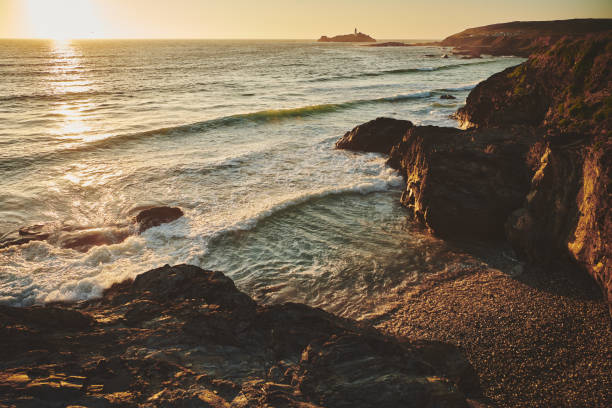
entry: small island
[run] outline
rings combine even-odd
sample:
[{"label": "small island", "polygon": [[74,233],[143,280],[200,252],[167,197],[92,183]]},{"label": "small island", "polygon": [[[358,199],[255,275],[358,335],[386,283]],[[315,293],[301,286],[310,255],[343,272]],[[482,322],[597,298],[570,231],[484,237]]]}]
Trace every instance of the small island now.
[{"label": "small island", "polygon": [[333,37],[321,36],[318,40],[318,42],[376,42],[376,40],[368,35],[360,32],[355,27],[354,33],[342,35],[338,35]]}]

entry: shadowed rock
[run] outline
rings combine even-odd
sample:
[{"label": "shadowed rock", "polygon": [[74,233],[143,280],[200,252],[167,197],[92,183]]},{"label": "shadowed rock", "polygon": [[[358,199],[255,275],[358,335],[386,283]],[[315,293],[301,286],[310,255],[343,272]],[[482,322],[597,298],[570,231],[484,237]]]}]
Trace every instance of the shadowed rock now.
[{"label": "shadowed rock", "polygon": [[403,120],[381,117],[365,123],[356,127],[345,135],[335,143],[335,148],[356,151],[375,152],[388,154],[393,146],[397,144],[402,138],[408,129],[413,126],[412,122]]},{"label": "shadowed rock", "polygon": [[412,343],[402,342],[352,321],[336,317],[321,310],[290,303],[273,306],[258,306],[246,295],[238,291],[231,280],[220,273],[201,270],[194,266],[181,265],[173,267],[167,266],[144,273],[135,279],[114,285],[99,299],[73,306],[20,308],[0,307],[0,356],[2,363],[0,378],[0,404],[42,406],[208,406],[217,407],[238,406],[337,407],[401,406],[412,407],[467,407],[466,396],[479,397],[478,380],[469,364],[457,349],[445,344],[428,342]]},{"label": "shadowed rock", "polygon": [[181,209],[177,207],[171,207],[164,206],[160,207],[155,207],[141,211],[135,218],[135,219],[139,226],[139,232],[143,232],[148,229],[162,224],[171,222],[183,216],[184,215]]},{"label": "shadowed rock", "polygon": [[81,252],[86,252],[94,246],[110,245],[120,243],[136,232],[141,233],[149,229],[175,220],[183,216],[182,210],[177,207],[162,206],[146,209],[139,212],[132,222],[136,223],[137,229],[129,221],[101,227],[69,226],[57,226],[53,224],[40,224],[21,228],[17,231],[6,235],[0,239],[0,249],[28,243],[32,241],[46,241],[62,248],[71,249]]},{"label": "shadowed rock", "polygon": [[401,203],[412,210],[413,214],[439,235],[449,238],[504,239],[504,222],[512,211],[519,208],[528,189],[529,175],[523,164],[532,138],[531,132],[520,129],[505,130],[495,129],[484,131],[463,131],[458,129],[426,126],[411,128],[400,142],[391,151],[388,163],[394,168],[399,169],[406,181],[406,188],[401,198]]}]

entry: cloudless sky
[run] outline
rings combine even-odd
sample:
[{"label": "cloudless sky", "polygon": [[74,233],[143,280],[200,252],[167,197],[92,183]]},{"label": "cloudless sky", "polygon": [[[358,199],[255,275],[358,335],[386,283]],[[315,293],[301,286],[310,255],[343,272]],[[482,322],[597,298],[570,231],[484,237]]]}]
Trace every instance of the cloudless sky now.
[{"label": "cloudless sky", "polygon": [[313,39],[323,35],[343,34],[358,29],[379,39],[438,39],[470,27],[519,20],[544,20],[578,18],[612,18],[612,0],[419,0],[204,0],[0,0],[0,38],[46,38],[50,37],[95,38],[254,38]]}]

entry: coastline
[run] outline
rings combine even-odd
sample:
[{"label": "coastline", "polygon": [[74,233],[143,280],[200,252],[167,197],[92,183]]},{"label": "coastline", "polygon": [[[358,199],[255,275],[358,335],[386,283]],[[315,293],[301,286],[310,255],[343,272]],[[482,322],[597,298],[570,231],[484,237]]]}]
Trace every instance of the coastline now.
[{"label": "coastline", "polygon": [[[603,249],[596,247],[585,258],[576,250],[581,271],[565,259],[565,253],[556,249],[552,262],[538,264],[534,259],[545,251],[533,245],[531,257],[521,253],[520,262],[503,255],[510,250],[502,244],[470,244],[472,237],[463,241],[458,253],[483,262],[483,267],[437,274],[386,304],[386,311],[359,322],[339,318],[318,309],[291,303],[269,306],[256,305],[248,296],[237,291],[231,280],[219,273],[186,266],[162,267],[110,287],[101,299],[71,304],[51,304],[24,308],[0,307],[3,357],[0,389],[6,393],[1,402],[62,407],[67,403],[97,406],[157,406],[165,404],[207,404],[211,406],[367,406],[411,401],[414,406],[605,406],[612,403],[612,365],[609,305],[584,271],[598,277],[603,288],[610,281],[606,235]],[[373,130],[366,137],[391,136],[378,146],[356,149],[391,154],[392,162],[405,176],[412,176],[406,146],[425,158],[415,167],[418,173],[436,157],[408,136],[430,131],[407,123],[394,132]],[[401,202],[435,233],[453,238],[460,229],[442,231],[434,220],[439,208],[424,211],[414,185],[408,184]],[[500,116],[487,115],[479,128],[466,134],[483,138],[487,153],[499,153],[490,139],[489,121]],[[491,224],[472,232],[503,237],[509,224],[494,213]],[[532,154],[543,162],[542,145],[534,149],[518,149],[519,155]],[[460,117],[467,123],[477,124],[475,111],[467,107]],[[595,173],[606,174],[605,162],[595,157]],[[598,134],[584,143],[588,151],[601,142]],[[517,195],[529,193],[530,184],[518,182]],[[488,89],[481,85],[469,95],[480,95]],[[438,187],[421,184],[419,193]],[[515,112],[502,103],[498,111]],[[593,235],[580,236],[587,246]],[[554,157],[555,147],[553,139],[548,157]],[[474,107],[485,98],[467,102]],[[541,137],[540,128],[528,137]],[[537,209],[549,208],[547,201]]]}]

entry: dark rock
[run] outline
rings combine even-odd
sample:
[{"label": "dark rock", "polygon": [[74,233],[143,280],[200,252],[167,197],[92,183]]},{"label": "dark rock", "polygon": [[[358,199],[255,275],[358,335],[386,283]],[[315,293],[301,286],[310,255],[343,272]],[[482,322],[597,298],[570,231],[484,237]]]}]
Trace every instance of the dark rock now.
[{"label": "dark rock", "polygon": [[183,211],[177,207],[171,207],[164,206],[160,207],[154,207],[142,211],[134,218],[139,226],[139,230],[141,233],[150,228],[161,225],[161,224],[171,222],[183,216]]},{"label": "dark rock", "polygon": [[393,146],[397,144],[402,138],[408,129],[414,125],[409,121],[381,117],[358,126],[343,136],[336,144],[336,148],[357,151],[377,152],[381,153],[388,154]]},{"label": "dark rock", "polygon": [[447,238],[504,239],[504,222],[512,211],[520,207],[529,186],[529,174],[524,165],[525,159],[530,143],[536,136],[523,129],[470,131],[430,126],[411,128],[400,143],[391,150],[388,163],[392,167],[400,170],[406,180],[406,189],[401,198],[402,204],[412,210],[413,214],[436,233]]},{"label": "dark rock", "polygon": [[441,99],[453,100],[457,98],[452,95],[448,94],[443,94],[445,95],[441,95],[440,98]]},{"label": "dark rock", "polygon": [[83,329],[89,327],[93,322],[90,316],[83,314],[78,311],[54,306],[41,307],[37,306],[26,308],[16,308],[0,305],[0,316],[3,324],[15,324],[19,322],[25,323],[32,326],[47,328],[66,329]]},{"label": "dark rock", "polygon": [[58,244],[61,248],[73,249],[80,252],[86,252],[90,249],[95,246],[109,245],[121,243],[131,234],[127,227],[123,228],[118,228],[110,227],[108,228],[77,229],[71,232],[67,232],[61,231],[51,242]]},{"label": "dark rock", "polygon": [[[71,249],[81,252],[86,252],[94,246],[111,245],[121,243],[135,232],[133,226],[127,221],[100,227],[92,227],[68,225],[60,226],[49,224],[40,224],[22,228],[12,233],[4,235],[0,240],[0,249],[12,246],[21,245],[33,241],[47,241],[51,244],[64,248]],[[173,221],[183,216],[182,209],[175,207],[162,206],[150,208],[140,211],[132,221],[137,223],[139,234],[150,228]]]},{"label": "dark rock", "polygon": [[0,376],[0,406],[102,406],[106,407],[143,406],[266,406],[305,407],[334,406],[368,407],[373,405],[419,407],[467,407],[467,399],[480,397],[478,381],[466,360],[455,347],[425,342],[416,343],[402,342],[351,320],[342,319],[320,310],[297,304],[258,306],[246,295],[238,291],[231,280],[220,273],[202,270],[194,266],[161,267],[109,288],[100,299],[63,307],[0,308],[0,357],[3,361]]}]

